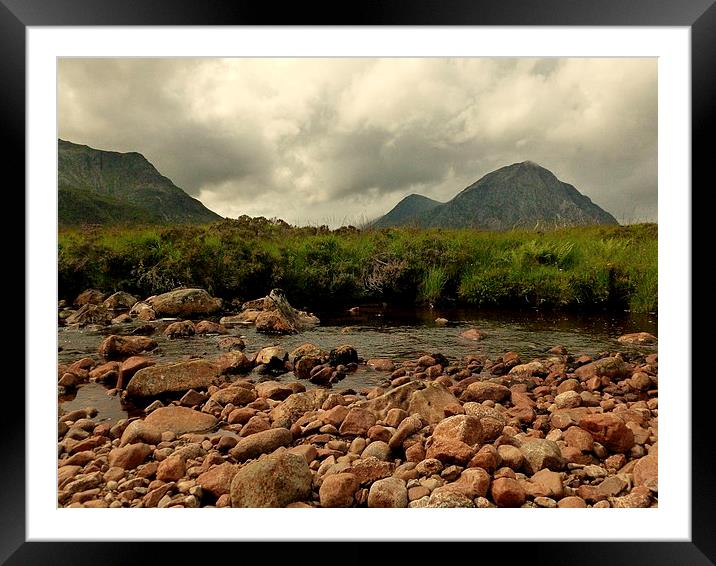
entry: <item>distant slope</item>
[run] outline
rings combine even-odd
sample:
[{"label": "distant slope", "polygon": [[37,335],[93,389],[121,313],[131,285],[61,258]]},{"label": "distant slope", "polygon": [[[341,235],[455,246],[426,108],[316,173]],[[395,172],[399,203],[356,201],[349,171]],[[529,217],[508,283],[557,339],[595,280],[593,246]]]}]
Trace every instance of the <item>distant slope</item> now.
[{"label": "distant slope", "polygon": [[99,150],[59,139],[58,148],[58,213],[60,225],[73,225],[85,223],[112,224],[141,223],[206,223],[222,218],[207,208],[198,200],[190,196],[157,171],[155,167],[139,153],[123,153]]},{"label": "distant slope", "polygon": [[[526,161],[501,168],[486,175],[462,191],[448,202],[417,214],[412,219],[404,218],[403,223],[410,222],[423,227],[469,227],[488,230],[505,230],[515,228],[548,228],[596,224],[618,224],[615,218],[583,195],[573,186],[559,180],[552,172],[530,161]],[[390,225],[383,222],[387,215],[378,220],[381,226]]]},{"label": "distant slope", "polygon": [[429,211],[442,204],[442,203],[421,195],[415,194],[411,194],[403,199],[390,211],[385,215],[374,222],[372,226],[378,228],[416,224],[420,215]]}]

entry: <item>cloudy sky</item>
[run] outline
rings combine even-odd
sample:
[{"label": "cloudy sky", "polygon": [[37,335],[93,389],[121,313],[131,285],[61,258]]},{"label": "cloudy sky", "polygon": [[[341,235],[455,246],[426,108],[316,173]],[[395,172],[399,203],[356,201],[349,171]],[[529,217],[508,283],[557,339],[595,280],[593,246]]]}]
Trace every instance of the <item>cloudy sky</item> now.
[{"label": "cloudy sky", "polygon": [[504,165],[527,160],[535,161],[578,189],[622,222],[657,221],[657,59],[600,59],[417,58],[411,59],[62,59],[59,64],[59,138],[113,151],[138,151],[180,187],[222,216],[235,217],[243,214],[279,217],[296,224],[353,224],[382,215],[411,192],[446,201],[485,174]]}]

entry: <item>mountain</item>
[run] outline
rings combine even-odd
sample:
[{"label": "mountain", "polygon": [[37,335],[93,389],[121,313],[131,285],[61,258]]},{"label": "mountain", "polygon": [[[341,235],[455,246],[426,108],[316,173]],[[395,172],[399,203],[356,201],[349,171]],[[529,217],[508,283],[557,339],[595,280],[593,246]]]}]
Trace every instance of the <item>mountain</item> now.
[{"label": "mountain", "polygon": [[167,223],[206,223],[221,219],[219,215],[208,209],[198,200],[190,196],[157,170],[144,156],[136,152],[124,153],[100,150],[58,139],[58,216],[60,225],[94,224]]},{"label": "mountain", "polygon": [[388,213],[373,223],[374,227],[379,228],[404,225],[417,224],[416,219],[421,215],[429,211],[442,204],[442,203],[421,195],[415,194],[411,194],[403,199]]},{"label": "mountain", "polygon": [[[486,175],[463,190],[448,202],[417,213],[411,218],[401,217],[401,224],[410,223],[423,227],[468,227],[489,230],[506,230],[514,228],[546,228],[593,224],[618,224],[615,218],[569,184],[561,181],[550,171],[530,161],[526,161],[500,168]],[[399,225],[391,222],[389,218],[398,206],[373,224],[380,227]]]}]

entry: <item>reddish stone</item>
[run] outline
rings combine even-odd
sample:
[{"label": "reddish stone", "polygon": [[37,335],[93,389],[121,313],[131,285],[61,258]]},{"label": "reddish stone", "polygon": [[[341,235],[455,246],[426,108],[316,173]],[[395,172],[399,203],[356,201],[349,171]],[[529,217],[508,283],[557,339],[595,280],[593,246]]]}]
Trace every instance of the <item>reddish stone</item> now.
[{"label": "reddish stone", "polygon": [[612,413],[604,413],[584,416],[579,422],[579,427],[589,432],[595,440],[603,445],[611,451],[624,453],[631,449],[635,444],[634,433],[626,425],[624,421],[616,415]]},{"label": "reddish stone", "polygon": [[526,501],[526,492],[520,483],[514,479],[501,477],[495,480],[492,484],[491,493],[493,500],[498,507],[520,507]]},{"label": "reddish stone", "polygon": [[324,477],[319,491],[319,495],[321,507],[329,508],[344,507],[349,507],[353,504],[355,494],[359,487],[360,483],[357,476],[352,473],[340,473],[329,475]]}]

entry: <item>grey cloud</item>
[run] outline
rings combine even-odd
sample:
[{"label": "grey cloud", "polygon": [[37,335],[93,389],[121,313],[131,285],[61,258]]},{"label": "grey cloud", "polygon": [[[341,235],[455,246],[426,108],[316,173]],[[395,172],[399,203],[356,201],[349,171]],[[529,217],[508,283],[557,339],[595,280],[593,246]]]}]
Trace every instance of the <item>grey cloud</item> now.
[{"label": "grey cloud", "polygon": [[498,167],[528,159],[544,165],[622,221],[657,220],[657,68],[655,60],[603,59],[401,59],[320,60],[64,59],[59,66],[59,137],[98,148],[142,152],[163,174],[218,213],[232,217],[244,213],[283,217],[290,221],[315,224],[379,216],[409,193],[416,192],[445,201],[486,173]]}]

